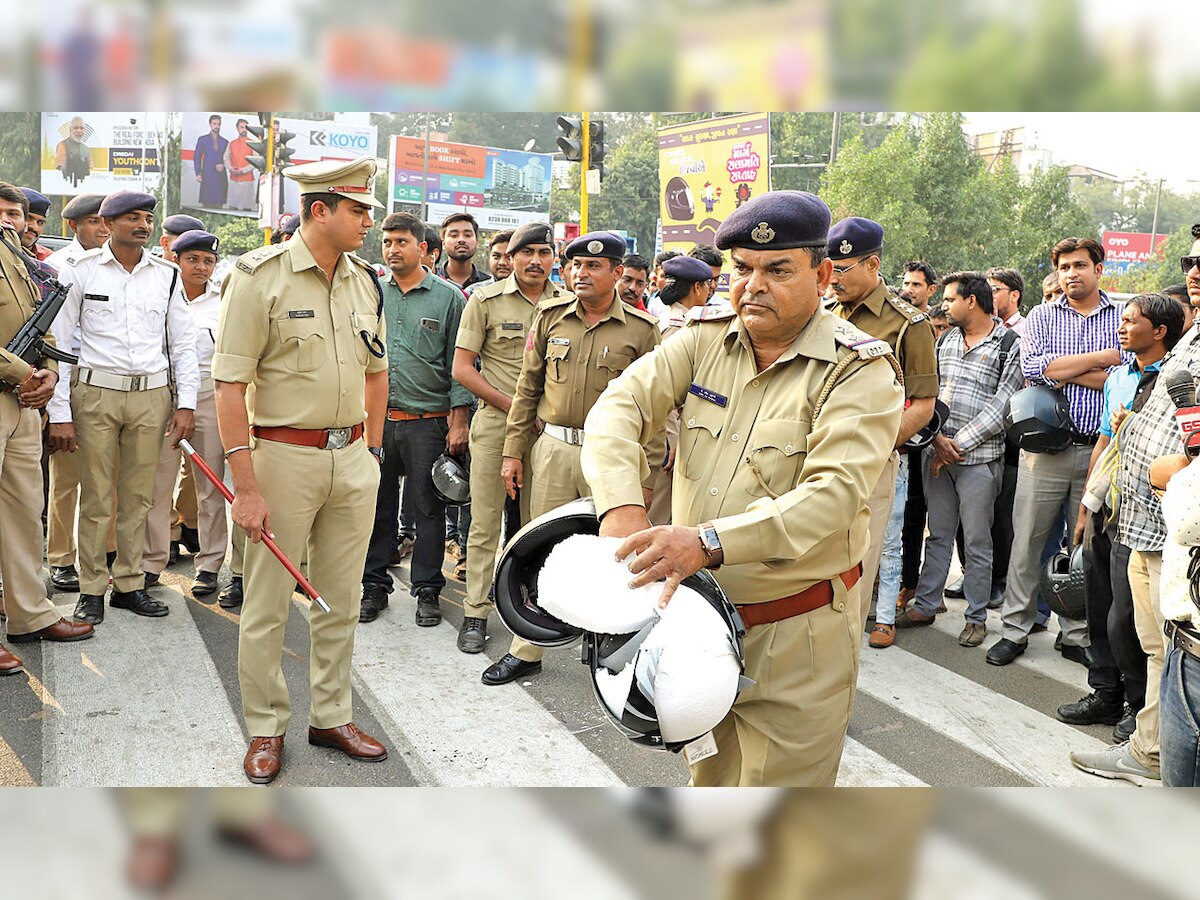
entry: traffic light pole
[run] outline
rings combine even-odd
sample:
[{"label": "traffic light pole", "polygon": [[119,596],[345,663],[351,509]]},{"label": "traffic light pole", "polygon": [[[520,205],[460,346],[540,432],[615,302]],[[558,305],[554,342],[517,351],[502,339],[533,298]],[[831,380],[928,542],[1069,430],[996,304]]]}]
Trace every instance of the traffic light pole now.
[{"label": "traffic light pole", "polygon": [[582,115],[581,156],[580,197],[580,235],[589,233],[588,222],[588,195],[587,184],[590,159],[590,144],[591,138],[589,113],[584,111]]},{"label": "traffic light pole", "polygon": [[[275,176],[273,172],[274,166],[274,113],[269,113],[264,141],[266,145],[266,170],[261,177],[272,179],[271,190],[267,195],[268,199],[268,219],[274,218],[275,209],[274,204],[275,193],[273,180]],[[269,246],[271,242],[272,226],[268,225],[264,229],[264,246]],[[260,190],[260,197],[264,193]]]}]

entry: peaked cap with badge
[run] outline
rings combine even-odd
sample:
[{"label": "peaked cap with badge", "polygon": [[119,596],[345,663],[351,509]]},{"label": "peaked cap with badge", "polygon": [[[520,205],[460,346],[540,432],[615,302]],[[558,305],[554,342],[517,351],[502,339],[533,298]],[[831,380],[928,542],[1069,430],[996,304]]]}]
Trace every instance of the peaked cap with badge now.
[{"label": "peaked cap with badge", "polygon": [[19,188],[26,197],[29,204],[29,211],[34,214],[44,216],[48,214],[51,202],[49,198],[35,189],[24,187]]},{"label": "peaked cap with badge", "polygon": [[65,205],[62,211],[63,220],[77,221],[88,217],[97,215],[105,198],[105,194],[93,193],[77,195]]},{"label": "peaked cap with badge", "polygon": [[853,216],[845,218],[834,225],[829,231],[828,254],[831,259],[838,260],[856,256],[864,256],[881,252],[883,247],[884,229],[879,223],[860,217]]},{"label": "peaked cap with badge", "polygon": [[158,203],[153,195],[145,192],[130,190],[120,190],[106,196],[99,207],[99,215],[106,218],[114,218],[135,211],[153,211]]},{"label": "peaked cap with badge", "polygon": [[677,256],[663,262],[662,267],[665,274],[676,280],[694,283],[713,280],[712,267],[700,260],[690,256]]},{"label": "peaked cap with badge", "polygon": [[735,247],[764,250],[779,250],[806,247],[821,247],[826,245],[831,215],[828,206],[814,194],[802,191],[773,191],[755,197],[738,208],[725,219],[717,230],[716,245],[718,249],[725,250]]},{"label": "peaked cap with badge", "polygon": [[178,236],[193,230],[200,231],[206,230],[203,222],[192,216],[184,214],[176,214],[163,219],[162,228],[164,232],[171,235]]},{"label": "peaked cap with badge", "polygon": [[300,194],[324,193],[340,195],[372,207],[383,208],[383,204],[376,199],[374,193],[374,179],[379,167],[374,157],[364,156],[351,161],[337,160],[323,160],[289,167],[283,170],[284,176],[297,182]]},{"label": "peaked cap with badge", "polygon": [[[582,235],[569,243],[563,254],[566,259],[573,259],[577,256],[583,256],[613,259],[620,263],[628,251],[627,241],[619,235],[606,231],[597,231]],[[510,241],[510,254],[512,245]]]},{"label": "peaked cap with badge", "polygon": [[514,231],[508,245],[507,253],[511,256],[524,247],[535,244],[546,244],[553,247],[553,233],[550,225],[542,222],[530,222],[522,225]]},{"label": "peaked cap with badge", "polygon": [[219,239],[214,235],[203,230],[189,230],[175,239],[170,248],[173,253],[179,254],[191,250],[200,250],[216,254],[218,253]]}]

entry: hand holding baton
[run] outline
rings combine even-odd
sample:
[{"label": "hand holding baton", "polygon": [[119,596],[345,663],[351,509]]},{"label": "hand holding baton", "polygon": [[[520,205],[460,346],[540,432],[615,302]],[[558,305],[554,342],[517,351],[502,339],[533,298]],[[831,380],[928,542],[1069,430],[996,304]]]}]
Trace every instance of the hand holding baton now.
[{"label": "hand holding baton", "polygon": [[[263,542],[293,577],[307,595],[325,612],[331,612],[330,608],[314,587],[278,547],[274,541],[264,530],[261,536]],[[231,505],[235,501],[235,496],[186,439],[182,439],[178,444],[191,461],[208,479]]]}]

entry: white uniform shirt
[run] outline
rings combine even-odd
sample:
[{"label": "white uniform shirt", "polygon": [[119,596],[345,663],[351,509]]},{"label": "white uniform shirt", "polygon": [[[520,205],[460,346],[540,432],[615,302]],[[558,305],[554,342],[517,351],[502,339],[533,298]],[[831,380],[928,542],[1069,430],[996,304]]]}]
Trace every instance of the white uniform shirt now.
[{"label": "white uniform shirt", "polygon": [[[68,284],[61,273],[66,264],[68,259],[75,259],[86,252],[77,238],[73,237],[69,244],[55,251],[42,262],[52,267],[61,283]],[[70,343],[70,353],[78,356],[80,345],[78,327]]]},{"label": "white uniform shirt", "polygon": [[219,286],[210,280],[204,292],[188,304],[195,324],[197,341],[196,348],[201,382],[211,379],[211,364],[215,343],[215,338],[220,312],[221,299]]},{"label": "white uniform shirt", "polygon": [[1200,614],[1190,596],[1190,581],[1188,574],[1192,547],[1200,545],[1200,508],[1196,503],[1196,497],[1200,495],[1200,457],[1170,478],[1167,490],[1161,502],[1162,513],[1167,527],[1167,537],[1163,547],[1161,566],[1160,603],[1164,619],[1186,622],[1194,628],[1200,625]]},{"label": "white uniform shirt", "polygon": [[[70,346],[77,328],[80,340],[79,365],[122,376],[153,375],[169,368],[165,345],[169,343],[170,365],[176,386],[177,408],[194,410],[199,386],[195,327],[183,290],[177,267],[145,251],[132,272],[127,272],[106,243],[102,247],[64,260],[58,278],[71,289],[51,329],[59,346]],[[55,424],[72,422],[70,402],[71,365],[60,363],[60,379],[48,407],[50,422]],[[173,294],[170,290],[173,278],[176,286]]]}]

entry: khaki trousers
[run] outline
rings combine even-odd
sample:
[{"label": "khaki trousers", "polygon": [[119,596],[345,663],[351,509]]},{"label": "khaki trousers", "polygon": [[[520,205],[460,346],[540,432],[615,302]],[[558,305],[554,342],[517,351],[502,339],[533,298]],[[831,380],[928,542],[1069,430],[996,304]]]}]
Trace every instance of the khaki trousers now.
[{"label": "khaki trousers", "polygon": [[[481,405],[473,417],[470,430],[470,489],[472,516],[467,543],[467,586],[464,616],[486,619],[493,605],[487,598],[492,584],[503,524],[505,503],[507,496],[501,476],[506,417],[499,409]],[[530,520],[530,486],[519,492],[522,526]],[[526,452],[523,462],[526,473],[531,472],[530,454]]]},{"label": "khaki trousers", "polygon": [[124,392],[76,382],[71,391],[72,412],[79,445],[80,503],[78,542],[81,594],[104,595],[108,581],[106,536],[113,516],[112,497],[116,491],[116,560],[112,568],[114,590],[125,592],[143,588],[142,556],[145,540],[146,517],[151,507],[155,472],[165,427],[171,411],[171,397],[169,388]]},{"label": "khaki trousers", "polygon": [[[380,473],[378,464],[361,439],[339,450],[323,450],[264,440],[257,441],[251,453],[256,479],[269,511],[270,524],[279,548],[297,565],[307,547],[309,579],[332,609],[327,614],[314,604],[309,614],[311,707],[308,724],[318,728],[336,728],[351,722],[351,661],[361,600],[360,579],[372,530]],[[240,619],[238,669],[246,727],[250,736],[277,736],[285,733],[291,716],[291,704],[281,665],[283,642],[295,580],[262,542],[245,545],[244,602]]]},{"label": "khaki trousers", "polygon": [[[544,433],[536,439],[530,451],[530,463],[526,468],[524,480],[526,490],[530,495],[530,517],[535,518],[561,505],[592,494],[584,476],[580,461],[582,447],[568,444]],[[530,662],[542,660],[544,649],[515,636],[508,652],[519,659]]]},{"label": "khaki trousers", "polygon": [[864,590],[865,579],[848,591],[840,578],[833,578],[834,602],[811,612],[749,629],[744,640],[745,674],[756,683],[742,691],[729,714],[713,731],[719,753],[690,767],[694,786],[750,787],[765,786],[823,787],[835,784],[854,698],[860,647],[860,589]]},{"label": "khaki trousers", "polygon": [[[76,521],[79,502],[79,452],[69,453],[57,452],[49,455],[49,507],[47,521],[47,563],[56,567],[75,566],[77,559],[76,534]],[[116,551],[116,511],[114,494],[113,511],[107,538],[107,552]]]},{"label": "khaki trousers", "polygon": [[[153,504],[147,520],[143,570],[156,575],[163,571],[169,558],[171,534],[171,508],[182,459],[187,471],[194,467],[179,448],[172,448],[170,439],[163,439],[155,480]],[[224,559],[228,533],[224,499],[214,485],[203,476],[188,491],[201,494],[198,527],[201,552],[192,559],[197,572],[219,572]],[[224,469],[223,448],[218,431],[215,396],[211,391],[198,396],[195,414],[195,433],[191,442],[202,458],[220,475]],[[179,497],[184,496],[186,486],[180,482]]]},{"label": "khaki trousers", "polygon": [[[860,616],[862,631],[865,629],[880,563],[887,526],[893,508],[899,463],[899,454],[893,451],[886,462],[880,477],[867,502],[870,515],[869,528],[870,546],[863,560],[863,573],[859,583],[861,602]],[[890,598],[889,602],[894,602],[895,598]]]},{"label": "khaki trousers", "polygon": [[[198,484],[202,481],[208,483],[202,475],[198,480],[195,476],[194,467],[185,457],[181,462],[178,483],[175,494],[172,521],[172,528],[183,525],[194,530],[200,527],[199,519],[200,501],[198,495]],[[199,446],[194,444],[198,450],[204,455]],[[198,400],[198,407],[202,399],[203,395]],[[205,462],[210,461],[205,455]]]},{"label": "khaki trousers", "polygon": [[1136,716],[1136,728],[1130,740],[1130,753],[1139,764],[1158,773],[1160,767],[1159,716],[1160,683],[1167,650],[1164,628],[1165,622],[1161,610],[1159,596],[1162,561],[1162,553],[1132,550],[1130,554],[1128,576],[1134,603],[1134,621],[1140,644],[1147,655],[1146,703]]},{"label": "khaki trousers", "polygon": [[[134,837],[176,837],[180,832],[189,792],[186,788],[159,787],[155,788],[130,788],[118,789],[126,820]],[[228,828],[245,827],[262,821],[272,814],[274,806],[272,793],[251,788],[223,787],[203,791],[210,799],[213,817],[218,825]],[[201,791],[194,791],[195,796],[199,799]]]},{"label": "khaki trousers", "polygon": [[41,420],[38,411],[21,408],[14,392],[0,394],[0,570],[4,578],[4,604],[8,634],[27,634],[49,626],[61,617],[48,597],[41,574],[43,532],[41,518],[43,500]]}]

